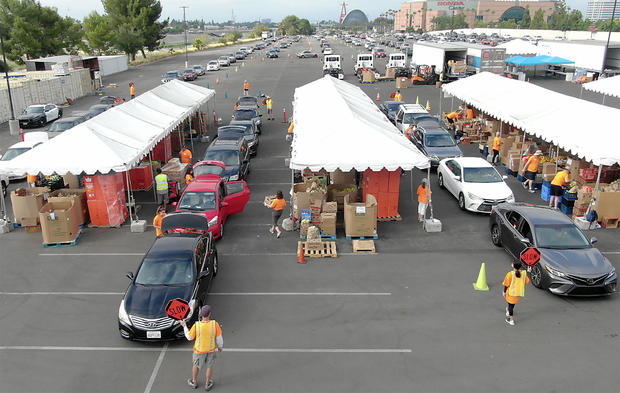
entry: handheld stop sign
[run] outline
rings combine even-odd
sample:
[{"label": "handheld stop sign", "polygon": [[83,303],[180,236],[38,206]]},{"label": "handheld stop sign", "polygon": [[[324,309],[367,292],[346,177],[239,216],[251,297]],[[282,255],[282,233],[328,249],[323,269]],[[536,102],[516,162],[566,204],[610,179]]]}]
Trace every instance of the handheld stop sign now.
[{"label": "handheld stop sign", "polygon": [[188,315],[190,311],[190,306],[188,302],[179,298],[175,298],[177,299],[170,300],[166,306],[165,310],[167,315],[171,318],[177,320],[181,320],[185,319]]},{"label": "handheld stop sign", "polygon": [[530,266],[534,265],[539,262],[541,256],[540,252],[537,248],[533,247],[528,247],[521,252],[520,257],[520,261],[525,264],[525,265]]}]

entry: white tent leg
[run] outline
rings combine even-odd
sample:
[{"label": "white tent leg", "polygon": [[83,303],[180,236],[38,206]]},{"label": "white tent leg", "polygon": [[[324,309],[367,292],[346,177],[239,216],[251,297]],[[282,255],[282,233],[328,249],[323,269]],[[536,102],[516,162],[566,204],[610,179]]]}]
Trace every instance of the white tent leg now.
[{"label": "white tent leg", "polygon": [[[0,204],[0,208],[2,212],[2,217],[4,220],[8,222],[9,220],[8,218],[8,214],[4,194],[0,195],[0,199],[1,203]],[[2,192],[2,190],[0,190],[0,194]],[[8,189],[8,185],[7,183],[7,187]]]},{"label": "white tent leg", "polygon": [[454,96],[452,96],[451,100],[451,104],[450,108],[451,112],[453,111],[454,103]]},{"label": "white tent leg", "polygon": [[428,187],[427,193],[428,191],[429,199],[430,215],[430,219],[432,222],[433,218],[433,214],[432,199],[432,195],[430,181],[430,172],[431,166],[429,161],[429,165],[427,169],[427,182],[426,186]]},{"label": "white tent leg", "polygon": [[181,128],[180,130],[178,126],[177,129],[177,134],[179,141],[181,149],[184,145],[183,137],[182,135],[183,133]]},{"label": "white tent leg", "polygon": [[442,89],[441,87],[439,90],[439,111],[438,116],[441,116],[442,112],[442,102],[443,98]]},{"label": "white tent leg", "polygon": [[126,176],[127,188],[127,205],[130,221],[130,223],[133,222],[132,207],[132,202],[131,187],[129,172],[129,168],[127,166],[125,172]]},{"label": "white tent leg", "polygon": [[604,106],[605,102],[605,97],[607,96],[603,95],[602,103]]},{"label": "white tent leg", "polygon": [[[153,186],[154,201],[157,202],[157,195],[155,179],[153,178]],[[153,171],[152,162],[152,155],[150,151],[149,153],[149,162],[151,167],[151,171]]]},{"label": "white tent leg", "polygon": [[193,141],[192,126],[192,120],[193,119],[189,118],[190,137],[191,145],[192,154],[194,154],[194,145]]},{"label": "white tent leg", "polygon": [[598,173],[594,191],[592,200],[586,212],[586,216],[589,213],[592,208],[596,209],[598,198],[600,182],[601,175],[602,171],[602,166],[604,166],[600,163],[599,162]]},{"label": "white tent leg", "polygon": [[413,167],[410,171],[410,183],[411,199],[412,203],[415,199],[414,198],[414,191],[413,174]]},{"label": "white tent leg", "polygon": [[555,162],[556,164],[556,174],[558,170],[559,151],[559,147],[560,148],[558,144],[556,151],[556,158]]}]

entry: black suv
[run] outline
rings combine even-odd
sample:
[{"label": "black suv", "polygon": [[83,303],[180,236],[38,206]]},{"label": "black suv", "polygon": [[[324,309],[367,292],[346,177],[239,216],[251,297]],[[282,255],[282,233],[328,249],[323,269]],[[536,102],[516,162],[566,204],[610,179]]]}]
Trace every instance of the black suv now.
[{"label": "black suv", "polygon": [[[168,214],[162,221],[163,236],[157,238],[142,260],[135,275],[131,272],[126,275],[131,281],[119,306],[118,321],[120,336],[126,339],[145,341],[176,340],[184,337],[183,329],[179,322],[166,316],[165,307],[169,301],[178,298],[186,300],[192,306],[187,320],[190,325],[197,319],[198,310],[206,303],[206,298],[212,282],[218,271],[218,257],[213,237],[208,231],[208,220],[202,215],[190,213]],[[176,230],[181,230],[187,233],[169,233]]]},{"label": "black suv", "polygon": [[226,167],[225,171],[221,175],[223,181],[230,181],[245,180],[250,170],[249,166],[250,162],[250,156],[248,143],[244,137],[240,135],[239,139],[234,140],[230,139],[224,139],[218,138],[209,145],[203,159],[205,161],[220,161],[224,163]]}]

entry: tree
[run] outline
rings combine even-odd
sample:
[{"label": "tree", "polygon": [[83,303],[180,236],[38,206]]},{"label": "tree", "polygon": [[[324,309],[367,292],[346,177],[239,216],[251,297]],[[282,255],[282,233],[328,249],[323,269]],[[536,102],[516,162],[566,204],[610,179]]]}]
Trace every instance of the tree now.
[{"label": "tree", "polygon": [[556,4],[556,9],[552,15],[549,21],[548,26],[549,29],[567,31],[568,12],[568,8],[566,5],[565,0],[559,0]]},{"label": "tree", "polygon": [[535,13],[533,18],[530,24],[530,29],[546,29],[547,25],[544,18],[544,12],[542,9],[538,9]]},{"label": "tree", "polygon": [[[599,21],[595,24],[596,26],[598,31],[609,31],[610,29],[611,19],[607,19],[609,20]],[[612,31],[616,32],[620,31],[620,19],[618,18],[614,18],[613,23],[613,27]]]},{"label": "tree", "polygon": [[117,39],[115,30],[110,18],[106,15],[101,15],[94,11],[84,18],[84,37],[88,43],[89,53],[98,55],[110,53],[115,45]]},{"label": "tree", "polygon": [[461,28],[465,28],[469,27],[468,23],[465,20],[465,15],[462,13],[458,13],[453,16],[449,15],[435,17],[430,21],[435,25],[434,30],[448,30]]},{"label": "tree", "polygon": [[249,35],[251,38],[256,37],[261,37],[263,31],[271,31],[271,29],[266,25],[262,24],[259,24],[255,25],[252,31]]},{"label": "tree", "polygon": [[200,51],[201,50],[203,49],[205,45],[203,41],[199,38],[196,38],[192,44],[196,49]]},{"label": "tree", "polygon": [[525,11],[521,20],[519,23],[519,27],[522,28],[527,29],[530,27],[531,19],[531,13],[528,4],[525,9]]},{"label": "tree", "polygon": [[309,35],[313,34],[315,30],[307,19],[304,18],[299,20],[297,26],[297,30],[295,34],[305,35]]},{"label": "tree", "polygon": [[485,22],[481,20],[476,20],[474,23],[474,28],[485,28],[489,27],[488,23]]},{"label": "tree", "polygon": [[309,35],[313,34],[315,30],[307,19],[300,19],[294,15],[289,15],[283,19],[279,25],[277,30],[280,35]]},{"label": "tree", "polygon": [[234,43],[239,40],[242,36],[242,34],[238,31],[233,31],[226,34],[226,35],[222,37],[218,40],[219,42],[224,44],[229,43],[229,42]]},{"label": "tree", "polygon": [[84,46],[82,42],[83,30],[79,22],[69,17],[62,18],[54,8],[42,6],[33,0],[0,0],[0,22],[2,26],[2,33],[5,40],[5,51],[8,58],[21,63],[26,59],[63,54],[77,54]]}]

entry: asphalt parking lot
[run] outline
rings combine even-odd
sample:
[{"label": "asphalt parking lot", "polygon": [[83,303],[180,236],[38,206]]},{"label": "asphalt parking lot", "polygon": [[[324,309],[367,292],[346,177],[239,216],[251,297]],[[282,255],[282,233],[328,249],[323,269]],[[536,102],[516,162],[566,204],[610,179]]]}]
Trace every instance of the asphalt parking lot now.
[{"label": "asphalt parking lot", "polygon": [[[218,358],[214,374],[217,392],[619,392],[620,324],[618,296],[582,299],[558,297],[531,287],[516,308],[516,327],[505,325],[501,282],[511,263],[510,256],[490,243],[487,216],[460,212],[455,199],[436,187],[436,177],[431,175],[435,216],[443,222],[442,233],[425,233],[415,219],[417,204],[411,200],[411,179],[416,187],[425,172],[415,170],[402,176],[400,204],[401,222],[379,223],[376,255],[354,255],[339,226],[338,258],[296,264],[296,233],[285,232],[280,240],[268,233],[270,212],[261,205],[265,195],[290,188],[290,171],[283,165],[289,151],[281,108],[291,115],[294,88],[321,77],[321,61],[286,56],[309,47],[318,51],[318,41],[303,39],[274,60],[263,58],[261,51],[240,65],[205,76],[193,83],[216,89],[216,114],[227,122],[245,79],[251,83],[251,95],[259,91],[273,96],[276,121],[265,121],[257,158],[252,159],[248,183],[253,194],[244,212],[228,220],[225,237],[217,242],[221,267],[209,297],[216,319],[222,324],[225,348]],[[87,229],[75,247],[42,248],[40,235],[14,231],[0,237],[0,392],[179,392],[192,390],[185,383],[191,367],[190,343],[150,344],[127,342],[119,336],[117,326],[118,305],[128,283],[124,273],[134,270],[155,236],[151,226],[146,233],[130,233],[128,225],[118,229]],[[183,68],[183,55],[140,66],[105,80],[119,85],[105,94],[128,96],[128,81],[135,81],[137,95],[158,85],[164,71]],[[599,238],[598,248],[620,269],[620,244],[617,230],[598,230],[587,233]],[[428,85],[403,90],[404,102],[429,101],[435,113],[439,107],[439,90]],[[361,50],[336,42],[332,45],[344,58],[345,80],[354,82],[351,56]],[[394,88],[393,82],[359,85],[370,97],[386,99]],[[490,292],[475,292],[472,288],[482,261],[486,263]],[[543,203],[537,194],[526,193],[513,177],[508,182],[519,201]],[[221,49],[188,55],[190,64],[204,63],[232,50]],[[140,193],[141,217],[151,221],[155,208],[150,193]],[[579,88],[564,81],[544,81],[545,86],[578,96]],[[70,110],[84,110],[99,100],[93,96],[77,100]],[[5,123],[0,129],[0,145],[4,150],[13,140]],[[463,146],[467,155],[478,155],[477,145]],[[201,157],[206,145],[196,144],[194,158]],[[451,99],[443,99],[443,108],[451,106]],[[606,104],[620,107],[617,101],[606,100]],[[585,99],[601,99],[584,93]]]}]

